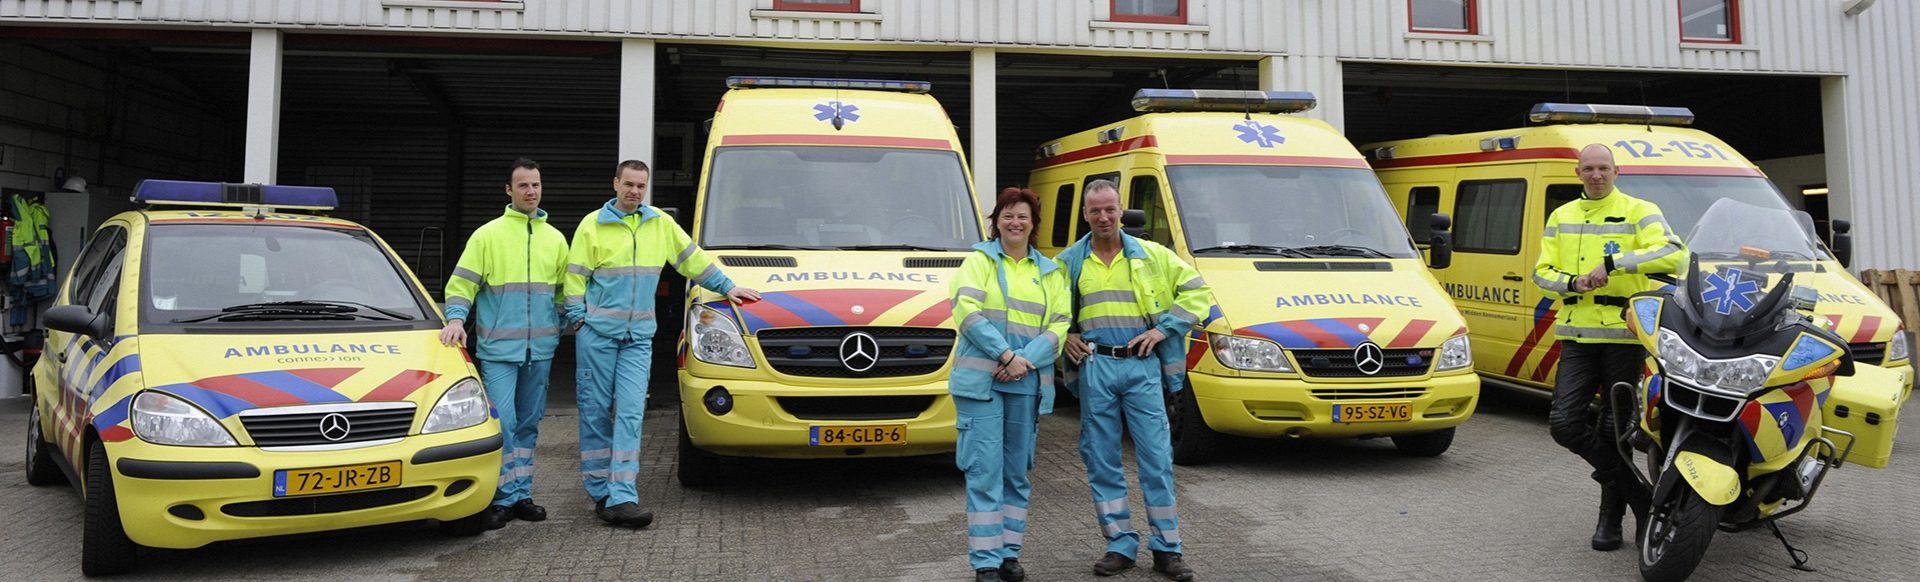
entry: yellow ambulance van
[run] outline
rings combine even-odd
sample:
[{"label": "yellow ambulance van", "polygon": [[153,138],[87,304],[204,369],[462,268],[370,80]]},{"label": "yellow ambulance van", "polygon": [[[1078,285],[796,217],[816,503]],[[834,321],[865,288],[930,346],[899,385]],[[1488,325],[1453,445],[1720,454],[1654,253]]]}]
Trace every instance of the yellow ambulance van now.
[{"label": "yellow ambulance van", "polygon": [[678,479],[688,486],[710,483],[723,474],[725,457],[815,458],[924,455],[951,452],[955,441],[955,412],[945,384],[955,335],[949,295],[950,279],[972,245],[983,240],[980,214],[957,133],[926,82],[762,77],[734,77],[711,122],[692,235],[739,284],[761,290],[762,301],[733,307],[722,297],[701,290],[690,294],[680,354],[681,427]]},{"label": "yellow ambulance van", "polygon": [[[1397,219],[1382,189],[1355,148],[1326,122],[1292,115],[1316,104],[1311,93],[1143,89],[1132,100],[1138,116],[1057,139],[1040,145],[1030,183],[1043,202],[1034,238],[1043,251],[1053,255],[1089,232],[1079,210],[1088,184],[1099,179],[1118,184],[1131,232],[1172,249],[1195,266],[1214,290],[1216,307],[1190,337],[1187,390],[1168,396],[1176,463],[1201,463],[1214,448],[1215,432],[1254,437],[1390,437],[1403,453],[1436,456],[1451,446],[1455,427],[1472,415],[1480,389],[1464,324]],[[1445,263],[1445,241],[1441,240],[1436,265]]]},{"label": "yellow ambulance van", "polygon": [[[1546,218],[1553,209],[1580,196],[1583,188],[1575,172],[1578,151],[1590,143],[1610,146],[1616,158],[1619,191],[1656,203],[1673,231],[1685,239],[1709,205],[1724,198],[1768,208],[1789,209],[1786,199],[1753,163],[1720,139],[1690,127],[1694,114],[1686,108],[1545,103],[1532,108],[1529,127],[1384,142],[1361,146],[1400,212],[1418,237],[1422,217],[1435,212],[1451,214],[1455,225],[1452,269],[1435,272],[1469,323],[1478,371],[1491,381],[1539,390],[1551,390],[1560,351],[1551,331],[1558,306],[1530,282]],[[1796,283],[1820,291],[1817,312],[1848,343],[1861,371],[1835,385],[1840,399],[1860,401],[1829,413],[1836,426],[1878,434],[1893,418],[1913,383],[1909,343],[1898,316],[1845,270],[1851,245],[1846,222],[1835,220],[1833,246],[1813,241],[1822,254],[1796,266]]]}]

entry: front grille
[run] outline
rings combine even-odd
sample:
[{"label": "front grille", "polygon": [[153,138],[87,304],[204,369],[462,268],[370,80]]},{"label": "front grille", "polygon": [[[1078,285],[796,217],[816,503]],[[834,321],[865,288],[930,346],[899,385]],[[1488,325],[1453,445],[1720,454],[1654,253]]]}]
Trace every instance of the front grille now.
[{"label": "front grille", "polygon": [[[843,378],[897,377],[932,374],[945,365],[955,339],[955,331],[946,329],[897,327],[803,327],[759,330],[757,336],[763,355],[775,370],[781,373],[799,376]],[[855,332],[865,332],[877,340],[880,354],[870,370],[856,372],[842,363],[840,347],[844,338]]]},{"label": "front grille", "polygon": [[1663,399],[1670,406],[1686,414],[1709,421],[1724,422],[1732,420],[1740,411],[1746,400],[1717,394],[1710,394],[1681,382],[1663,376],[1661,380],[1664,388]]},{"label": "front grille", "polygon": [[797,418],[805,420],[892,420],[917,418],[936,400],[934,395],[907,395],[903,396],[845,396],[823,397],[777,397],[780,407]]},{"label": "front grille", "polygon": [[903,268],[958,268],[963,262],[965,258],[954,257],[911,257],[903,259]]},{"label": "front grille", "polygon": [[1425,395],[1426,389],[1421,387],[1405,388],[1359,388],[1339,388],[1311,389],[1311,393],[1315,398],[1327,400],[1403,399],[1414,399]]},{"label": "front grille", "polygon": [[[317,410],[311,407],[276,413],[267,408],[266,412],[243,414],[241,418],[242,424],[257,446],[267,448],[324,445],[336,445],[401,438],[406,436],[413,422],[416,408],[412,403],[381,403],[356,406],[329,407]],[[344,438],[330,439],[322,433],[322,421],[331,414],[340,414],[347,422],[348,430]]]},{"label": "front grille", "polygon": [[229,516],[244,517],[269,517],[326,514],[380,507],[409,502],[428,496],[435,488],[429,485],[371,491],[234,503],[222,506],[221,511]]},{"label": "front grille", "polygon": [[1300,349],[1291,351],[1295,360],[1300,365],[1302,373],[1308,376],[1327,378],[1403,377],[1424,375],[1432,364],[1434,349],[1428,348],[1382,349],[1384,360],[1381,370],[1374,374],[1365,374],[1357,367],[1353,348],[1339,349]]},{"label": "front grille", "polygon": [[1874,365],[1881,365],[1885,359],[1887,344],[1883,342],[1875,342],[1871,343],[1854,343],[1848,345],[1855,363]]},{"label": "front grille", "polygon": [[789,256],[749,256],[723,255],[718,257],[724,266],[735,267],[777,267],[792,268],[797,267],[797,258]]}]

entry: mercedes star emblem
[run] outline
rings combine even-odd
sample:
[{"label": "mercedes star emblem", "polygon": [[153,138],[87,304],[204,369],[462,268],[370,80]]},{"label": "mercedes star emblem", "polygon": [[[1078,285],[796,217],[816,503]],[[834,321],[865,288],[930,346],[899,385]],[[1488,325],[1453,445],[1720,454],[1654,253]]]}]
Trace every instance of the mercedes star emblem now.
[{"label": "mercedes star emblem", "polygon": [[1361,373],[1371,376],[1380,373],[1385,363],[1383,350],[1375,343],[1368,341],[1356,346],[1353,352],[1353,357],[1356,367]]},{"label": "mercedes star emblem", "polygon": [[339,413],[330,413],[319,420],[319,431],[322,437],[330,441],[339,441],[347,437],[351,431],[351,425],[347,417]]},{"label": "mercedes star emblem", "polygon": [[839,348],[840,358],[844,366],[848,369],[855,372],[865,372],[871,369],[878,363],[879,347],[876,338],[865,332],[855,332],[844,336]]}]

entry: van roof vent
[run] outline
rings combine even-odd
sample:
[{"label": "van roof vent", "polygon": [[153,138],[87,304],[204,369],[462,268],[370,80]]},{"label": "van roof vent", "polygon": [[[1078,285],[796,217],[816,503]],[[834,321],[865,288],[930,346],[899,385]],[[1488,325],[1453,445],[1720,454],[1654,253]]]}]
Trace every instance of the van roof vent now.
[{"label": "van roof vent", "polygon": [[1390,263],[1382,261],[1317,261],[1294,260],[1290,261],[1260,261],[1255,263],[1255,268],[1259,271],[1391,271],[1392,267]]},{"label": "van roof vent", "polygon": [[964,259],[955,257],[908,257],[903,260],[903,266],[906,268],[956,268],[960,267]]},{"label": "van roof vent", "polygon": [[797,260],[790,256],[745,256],[723,255],[719,257],[722,264],[729,267],[781,267],[792,268],[797,267]]}]

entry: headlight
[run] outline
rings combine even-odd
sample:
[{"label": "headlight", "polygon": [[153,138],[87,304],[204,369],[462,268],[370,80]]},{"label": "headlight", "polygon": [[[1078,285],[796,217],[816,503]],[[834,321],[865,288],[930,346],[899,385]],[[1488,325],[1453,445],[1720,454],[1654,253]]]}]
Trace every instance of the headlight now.
[{"label": "headlight", "polygon": [[478,380],[470,377],[455,383],[439,400],[431,410],[420,433],[425,434],[455,430],[470,427],[486,421],[490,414],[490,407],[484,388]]},{"label": "headlight", "polygon": [[184,400],[167,394],[149,391],[140,393],[134,400],[131,410],[131,419],[135,434],[141,439],[154,444],[192,446],[236,446],[236,442],[228,431],[219,422],[202,410]]},{"label": "headlight", "polygon": [[1698,354],[1673,331],[1662,329],[1660,338],[1658,359],[1665,374],[1703,389],[1744,396],[1754,390],[1762,387],[1780,358],[1760,355],[1724,360],[1708,359]]},{"label": "headlight", "polygon": [[1213,350],[1217,359],[1227,367],[1241,370],[1275,372],[1293,372],[1281,348],[1271,341],[1220,334],[1209,334]]},{"label": "headlight", "polygon": [[1904,328],[1899,328],[1889,343],[1883,364],[1889,365],[1907,362],[1910,358],[1909,344]]},{"label": "headlight", "polygon": [[1437,366],[1437,371],[1446,371],[1470,367],[1473,363],[1469,336],[1461,335],[1448,339],[1441,348],[1439,360]]},{"label": "headlight", "polygon": [[751,368],[756,367],[738,328],[732,320],[717,310],[703,305],[697,305],[689,312],[687,336],[691,353],[700,361],[721,365]]}]

